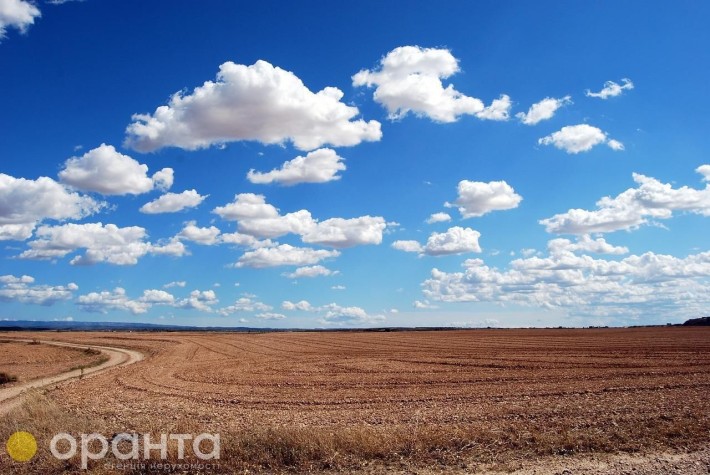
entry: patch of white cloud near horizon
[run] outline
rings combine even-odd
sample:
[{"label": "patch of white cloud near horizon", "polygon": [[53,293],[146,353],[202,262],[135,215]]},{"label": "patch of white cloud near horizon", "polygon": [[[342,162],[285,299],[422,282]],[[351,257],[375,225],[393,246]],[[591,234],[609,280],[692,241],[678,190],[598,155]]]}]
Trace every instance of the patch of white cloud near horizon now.
[{"label": "patch of white cloud near horizon", "polygon": [[620,151],[624,150],[624,145],[616,139],[609,139],[607,133],[596,127],[585,124],[578,124],[578,125],[562,127],[559,131],[553,133],[538,140],[538,144],[543,145],[553,145],[557,148],[571,154],[590,151],[594,146],[605,143],[614,151]]},{"label": "patch of white cloud near horizon", "polygon": [[527,113],[521,112],[515,115],[523,124],[530,125],[534,125],[542,121],[551,119],[553,117],[557,110],[566,105],[572,104],[571,96],[568,95],[561,98],[555,98],[547,97],[537,103],[533,104],[529,109]]},{"label": "patch of white cloud near horizon", "polygon": [[25,304],[33,304],[46,306],[50,306],[57,302],[70,299],[74,291],[78,290],[78,286],[74,283],[70,283],[66,285],[55,286],[45,285],[37,285],[33,277],[26,275],[19,277],[12,275],[4,275],[0,277],[0,301],[5,302],[17,302]]},{"label": "patch of white cloud near horizon", "polygon": [[98,212],[107,205],[103,202],[98,202],[90,197],[69,190],[49,177],[40,177],[35,180],[14,177],[0,173],[0,240],[24,240],[30,238],[36,226],[43,221],[47,219],[62,221],[69,219],[80,219]]},{"label": "patch of white cloud near horizon", "polygon": [[412,305],[416,309],[436,309],[439,307],[428,302],[430,301],[425,299],[425,300],[421,301],[419,300],[415,300]]},{"label": "patch of white cloud near horizon", "polygon": [[273,307],[257,300],[252,296],[244,296],[237,299],[233,304],[218,310],[218,313],[224,316],[228,316],[237,313],[245,313],[258,311],[265,312],[272,310]]},{"label": "patch of white cloud near horizon", "polygon": [[194,189],[186,190],[180,193],[167,193],[154,200],[143,205],[138,211],[147,214],[172,213],[181,211],[188,208],[194,208],[200,205],[209,195],[201,195]]},{"label": "patch of white cloud near horizon", "polygon": [[554,240],[549,243],[549,255],[545,257],[529,257],[511,261],[509,269],[504,271],[489,267],[480,259],[468,259],[463,264],[464,272],[447,273],[434,268],[429,279],[422,284],[424,295],[434,300],[449,302],[492,302],[502,304],[513,303],[542,308],[562,308],[573,314],[603,316],[658,316],[661,312],[665,318],[673,315],[682,317],[706,310],[710,300],[710,250],[682,258],[650,252],[639,255],[631,255],[619,260],[597,259],[585,254],[578,254],[591,248],[613,254],[621,254],[623,249],[599,240],[593,241],[583,239],[575,243]]},{"label": "patch of white cloud near horizon", "polygon": [[298,311],[311,311],[315,309],[309,302],[305,300],[301,300],[297,302],[292,302],[287,300],[282,302],[281,308],[288,311],[300,310]]},{"label": "patch of white cloud near horizon", "polygon": [[[660,219],[670,219],[675,211],[684,211],[710,217],[710,183],[707,183],[704,189],[696,189],[685,186],[675,188],[670,184],[665,184],[654,178],[635,173],[632,178],[637,184],[637,188],[630,188],[615,197],[605,197],[596,202],[597,210],[574,209],[539,221],[549,233],[585,234],[592,233],[603,233],[621,230],[632,230]],[[702,165],[695,170],[703,176],[706,183],[710,174],[710,166]]]},{"label": "patch of white cloud near horizon", "polygon": [[478,182],[463,180],[457,186],[458,195],[457,199],[452,203],[445,203],[446,208],[457,207],[463,218],[479,217],[493,211],[513,209],[519,205],[523,198],[508,184],[504,181],[482,182]]},{"label": "patch of white cloud near horizon", "polygon": [[597,93],[591,92],[588,88],[585,92],[586,97],[592,97],[599,98],[604,100],[610,97],[614,97],[618,96],[622,94],[624,90],[629,90],[634,89],[634,85],[632,81],[626,77],[621,80],[622,84],[621,85],[613,81],[606,81],[602,90]]},{"label": "patch of white cloud near horizon", "polygon": [[305,156],[300,156],[284,163],[280,169],[275,169],[265,173],[258,172],[251,168],[247,174],[248,181],[255,184],[264,184],[277,183],[287,186],[306,183],[323,183],[340,180],[341,176],[337,173],[346,170],[346,166],[343,162],[344,158],[338,155],[333,149],[323,148],[310,152]]},{"label": "patch of white cloud near horizon", "polygon": [[186,281],[173,281],[163,285],[163,288],[167,288],[178,287],[184,288],[186,285],[187,284]]},{"label": "patch of white cloud near horizon", "polygon": [[111,145],[101,144],[100,146],[87,152],[80,157],[72,157],[65,162],[64,169],[59,172],[59,180],[63,183],[83,191],[90,191],[100,193],[104,195],[124,195],[129,194],[136,195],[148,192],[154,189],[167,190],[173,185],[173,168],[164,168],[156,173],[151,177],[147,176],[148,166],[140,163],[129,156],[120,153]]},{"label": "patch of white cloud near horizon", "polygon": [[34,23],[35,19],[41,16],[40,10],[31,2],[23,0],[0,0],[0,41],[5,38],[7,29],[11,27],[20,31],[20,33],[25,33],[29,27]]},{"label": "patch of white cloud near horizon", "polygon": [[384,321],[386,317],[380,314],[371,315],[361,308],[356,306],[344,307],[334,303],[318,307],[318,311],[325,313],[320,320],[321,324],[334,325],[370,324]]},{"label": "patch of white cloud near horizon", "polygon": [[379,141],[382,135],[380,122],[357,119],[359,110],[342,102],[343,92],[334,87],[327,87],[316,93],[311,92],[295,74],[260,60],[250,66],[226,62],[221,65],[215,81],[207,81],[189,94],[179,92],[173,95],[168,104],[157,108],[153,114],[136,114],[131,118],[135,121],[126,128],[126,146],[144,153],[170,146],[191,150],[242,140],[257,141],[267,144],[281,144],[291,141],[299,150],[313,150],[327,144],[334,146],[353,146],[365,141]]},{"label": "patch of white cloud near horizon", "polygon": [[173,295],[167,291],[155,289],[144,290],[142,296],[137,299],[131,299],[123,288],[118,287],[111,291],[92,292],[78,297],[76,303],[82,310],[92,313],[106,313],[111,310],[127,311],[135,315],[147,313],[154,305],[162,305],[177,308],[202,311],[208,313],[213,311],[212,307],[219,302],[213,290],[201,291],[195,290],[190,293],[188,297],[179,300]]},{"label": "patch of white cloud near horizon", "polygon": [[451,221],[451,217],[448,213],[442,212],[438,212],[430,215],[430,216],[426,221],[427,224],[431,224]]},{"label": "patch of white cloud near horizon", "polygon": [[36,232],[36,239],[28,243],[29,249],[22,252],[18,257],[24,259],[35,259],[46,260],[62,258],[71,253],[84,248],[86,253],[75,257],[69,262],[73,265],[89,265],[102,262],[119,265],[135,265],[139,259],[147,254],[181,256],[186,254],[186,249],[181,242],[174,240],[164,243],[153,244],[145,241],[147,234],[144,228],[135,226],[120,228],[113,224],[104,225],[100,222],[81,224],[70,223],[58,226],[40,226]]},{"label": "patch of white cloud near horizon", "polygon": [[267,203],[264,196],[250,193],[237,194],[232,203],[215,208],[212,212],[227,220],[237,221],[238,231],[259,238],[274,238],[289,234],[299,235],[304,243],[317,244],[338,248],[345,248],[359,245],[374,244],[380,244],[382,240],[382,235],[388,223],[381,217],[364,216],[350,219],[340,218],[331,218],[320,222],[313,218],[307,209],[281,215],[276,207]]},{"label": "patch of white cloud near horizon", "polygon": [[313,278],[321,276],[331,276],[339,274],[339,271],[333,271],[321,265],[311,266],[299,267],[294,271],[290,273],[285,273],[281,275],[291,279],[308,278]]},{"label": "patch of white cloud near horizon", "polygon": [[281,320],[287,318],[286,315],[280,313],[268,312],[264,312],[262,313],[256,314],[255,317],[264,320]]},{"label": "patch of white cloud near horizon", "polygon": [[458,91],[450,84],[445,87],[441,81],[460,71],[458,61],[448,49],[424,48],[417,46],[405,46],[396,48],[385,55],[380,61],[378,69],[360,71],[352,77],[353,86],[375,87],[373,98],[378,103],[385,107],[391,120],[401,119],[410,113],[420,117],[427,117],[434,121],[444,123],[457,121],[461,115],[474,115],[482,119],[497,120],[507,120],[511,105],[510,98],[506,95],[502,95],[486,108],[480,99],[468,96]]},{"label": "patch of white cloud near horizon", "polygon": [[237,260],[236,267],[263,268],[281,266],[303,266],[316,264],[321,261],[330,258],[334,258],[340,255],[340,252],[336,250],[329,251],[310,248],[302,248],[296,247],[286,244],[282,244],[272,247],[261,248],[246,252]]}]

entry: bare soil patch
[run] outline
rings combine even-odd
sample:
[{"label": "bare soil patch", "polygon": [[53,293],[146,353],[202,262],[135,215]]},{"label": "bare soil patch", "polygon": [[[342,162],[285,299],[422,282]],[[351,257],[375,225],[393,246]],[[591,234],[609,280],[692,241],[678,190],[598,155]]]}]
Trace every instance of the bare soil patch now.
[{"label": "bare soil patch", "polygon": [[[562,330],[492,330],[425,332],[270,333],[260,334],[216,333],[74,333],[55,336],[70,341],[137,348],[150,355],[145,361],[82,381],[72,381],[47,394],[56,410],[102,433],[221,433],[223,474],[239,471],[361,472],[482,473],[533,469],[550,460],[568,465],[543,469],[536,473],[558,473],[575,469],[575,464],[625,461],[624,456],[655,463],[655,457],[680,457],[707,473],[705,450],[710,443],[710,328],[640,328],[634,329]],[[49,434],[57,427],[42,428],[42,418],[20,413],[12,415],[15,428],[31,419],[35,430]],[[65,471],[76,467],[68,462]],[[591,470],[570,473],[598,473]]]}]

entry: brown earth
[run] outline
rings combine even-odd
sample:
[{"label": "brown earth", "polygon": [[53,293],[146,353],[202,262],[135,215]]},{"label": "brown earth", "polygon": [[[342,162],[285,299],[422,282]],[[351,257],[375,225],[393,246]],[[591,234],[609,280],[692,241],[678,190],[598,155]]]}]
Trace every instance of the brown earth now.
[{"label": "brown earth", "polygon": [[[710,328],[639,328],[571,330],[483,330],[428,332],[230,333],[62,333],[48,336],[67,341],[136,349],[146,354],[147,360],[82,381],[72,381],[48,393],[42,407],[51,407],[53,424],[41,424],[44,417],[37,407],[29,406],[13,415],[13,427],[29,426],[47,442],[56,431],[116,433],[221,433],[222,451],[219,473],[249,470],[329,471],[375,473],[468,473],[522,470],[527,473],[626,473],[624,464],[637,463],[636,470],[663,470],[664,463],[689,464],[701,471],[678,471],[674,473],[708,473],[707,448],[710,442]],[[77,460],[61,465],[41,454],[31,464],[15,469],[37,474],[45,470],[76,471]],[[574,469],[588,463],[599,464],[606,460],[618,469]],[[140,473],[106,469],[103,462],[93,462],[94,473]],[[10,460],[0,453],[0,470]],[[12,432],[0,424],[0,438]]]},{"label": "brown earth", "polygon": [[84,348],[72,348],[47,345],[36,342],[18,342],[0,338],[0,372],[16,376],[19,383],[61,373],[76,367],[94,365],[101,357],[100,353],[88,351]]}]

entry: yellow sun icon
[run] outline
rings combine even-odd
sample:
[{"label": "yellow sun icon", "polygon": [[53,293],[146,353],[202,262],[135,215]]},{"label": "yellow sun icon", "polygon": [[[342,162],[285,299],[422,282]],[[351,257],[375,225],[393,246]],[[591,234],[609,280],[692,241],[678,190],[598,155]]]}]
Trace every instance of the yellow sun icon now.
[{"label": "yellow sun icon", "polygon": [[6,444],[6,450],[9,456],[14,460],[18,462],[27,462],[33,458],[37,451],[37,441],[33,435],[24,431],[18,431],[10,436]]}]

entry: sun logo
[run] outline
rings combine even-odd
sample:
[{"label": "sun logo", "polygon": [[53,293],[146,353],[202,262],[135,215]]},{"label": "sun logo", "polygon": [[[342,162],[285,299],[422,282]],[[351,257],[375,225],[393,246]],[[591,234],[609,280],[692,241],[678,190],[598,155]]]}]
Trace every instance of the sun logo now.
[{"label": "sun logo", "polygon": [[9,456],[16,462],[27,462],[33,458],[37,451],[37,441],[33,435],[24,431],[19,431],[12,434],[9,438],[6,444],[6,450]]}]

